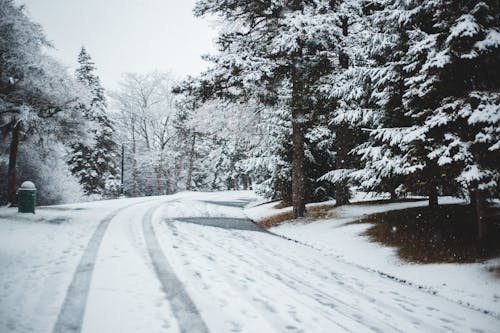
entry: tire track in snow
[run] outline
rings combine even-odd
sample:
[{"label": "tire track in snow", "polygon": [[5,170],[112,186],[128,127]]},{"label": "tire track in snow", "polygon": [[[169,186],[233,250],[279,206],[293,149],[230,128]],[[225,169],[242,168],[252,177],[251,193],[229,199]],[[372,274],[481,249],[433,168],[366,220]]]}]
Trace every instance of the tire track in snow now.
[{"label": "tire track in snow", "polygon": [[[420,305],[415,305],[412,307],[406,307],[401,304],[409,300],[406,296],[395,294],[393,298],[398,301],[396,305],[393,305],[392,302],[381,302],[372,297],[369,297],[355,288],[355,287],[349,284],[349,292],[368,303],[373,303],[372,307],[378,315],[379,319],[387,316],[391,317],[392,314],[398,314],[398,317],[405,318],[405,321],[410,321],[414,324],[413,329],[419,328],[417,329],[429,330],[433,330],[439,327],[442,329],[446,329],[450,326],[442,326],[441,323],[437,326],[429,326],[428,323],[420,318],[416,317],[412,314],[413,310],[418,309]],[[332,304],[336,304],[336,312],[349,318],[353,321],[366,326],[366,318],[362,321],[354,314],[358,311],[351,306],[334,295],[325,295],[324,291],[317,288],[303,280],[294,274],[285,274],[285,276],[297,282],[313,294],[322,295],[322,301],[316,298],[314,300],[321,303],[324,302]],[[260,263],[266,262],[270,263],[274,262],[273,268],[281,260],[288,261],[297,267],[306,268],[299,263],[284,256],[280,256],[279,260],[275,257],[267,255],[266,251],[264,251],[264,257],[268,258]],[[242,243],[247,244],[254,243],[252,244],[257,247],[264,245],[259,242],[256,243],[252,241],[242,233],[231,230],[232,237],[242,239]],[[351,265],[356,267],[362,271],[369,273],[378,273],[383,278],[388,278],[394,282],[398,282],[404,285],[408,285],[412,287],[416,287],[414,285],[408,284],[401,281],[396,281],[388,276],[384,276],[379,272],[367,270],[362,267],[357,267],[357,265],[339,260],[345,264]],[[390,324],[384,321],[383,331],[391,330],[398,331],[402,329],[394,323]],[[302,243],[286,237],[272,233],[271,234],[287,241],[292,241],[301,245],[317,250],[317,249],[307,244]],[[368,323],[367,328],[370,328],[376,331],[380,327],[380,323],[372,322],[374,323]],[[199,246],[201,240],[206,241],[206,243],[210,243],[209,239],[205,239],[204,235],[200,234],[196,242]],[[247,257],[256,257],[250,252],[238,249],[241,254]],[[283,284],[292,289],[297,284],[288,284],[286,280],[280,279]],[[451,313],[436,315],[436,319],[442,320],[439,318],[444,315],[447,316],[453,316],[454,315]],[[208,220],[213,213],[218,211],[214,210],[210,215],[208,209],[205,209]],[[457,303],[444,297],[439,297],[446,301],[450,301],[455,304]],[[181,223],[188,219],[179,218],[180,223]],[[422,290],[420,287],[415,289],[417,289],[421,292],[427,290]],[[176,227],[169,224],[169,223],[165,223],[170,227]],[[381,306],[384,310],[376,310]],[[396,296],[402,298],[401,300],[397,300]],[[430,292],[434,296],[441,296]],[[427,312],[428,312],[429,308],[425,309],[421,308]],[[237,249],[232,247],[231,250],[234,251]],[[358,281],[353,280],[352,283],[356,283]],[[470,310],[476,310],[466,306]],[[491,313],[483,313],[484,314],[491,315]],[[172,220],[177,220],[174,216]],[[464,318],[455,318],[459,320]],[[317,274],[316,270],[312,269]],[[459,303],[457,305],[464,305]],[[237,246],[239,249],[241,246]],[[327,280],[331,280],[331,276],[330,278]]]},{"label": "tire track in snow", "polygon": [[181,332],[198,332],[203,333],[209,331],[197,308],[185,289],[183,284],[176,275],[173,269],[162,251],[157,239],[152,222],[153,213],[159,207],[153,207],[143,216],[143,230],[147,248],[155,271],[170,304],[173,312],[177,319]]},{"label": "tire track in snow", "polygon": [[[323,289],[319,288],[298,275],[283,268],[281,263],[286,262],[304,271],[308,271],[325,280],[325,283],[333,283],[337,284],[340,282],[335,275],[325,276],[317,270],[313,266],[309,267],[303,265],[299,262],[277,252],[272,252],[274,255],[268,255],[267,251],[263,251],[260,257],[254,254],[247,254],[247,256],[253,256],[256,261],[260,261],[278,269],[281,275],[288,279],[279,279],[282,284],[292,289],[298,285],[311,292],[305,296],[321,304],[329,307],[334,306],[336,312],[353,321],[375,332],[399,331],[402,329],[395,324],[382,321],[378,317],[374,322],[356,315],[359,311],[359,308],[343,300],[346,295],[337,295],[331,294]],[[356,289],[344,282],[341,282],[342,290],[362,300],[367,304],[372,303],[376,311],[379,315],[384,316],[389,312],[392,314],[397,314],[407,322],[413,319],[410,315],[399,308],[389,303],[382,303],[376,300],[376,298],[368,295]],[[250,244],[258,248],[265,249],[263,242],[256,242],[240,233],[232,231],[233,238],[239,238]],[[431,331],[435,328],[425,326],[426,324],[421,321],[419,330],[426,331]],[[247,253],[242,248],[240,253]],[[378,310],[378,308],[386,310],[385,312]],[[288,281],[294,281],[293,285]]]},{"label": "tire track in snow", "polygon": [[[328,295],[324,297],[329,299],[323,301],[312,296],[323,294],[325,291],[313,287],[302,279],[294,275],[287,274],[284,269],[279,269],[279,273],[272,268],[279,266],[275,260],[267,261],[248,251],[249,248],[253,248],[257,244],[250,242],[244,237],[239,236],[235,237],[244,240],[241,244],[246,244],[247,248],[239,246],[235,248],[232,244],[230,251],[226,249],[235,259],[245,261],[248,267],[268,267],[268,269],[258,270],[253,277],[259,276],[258,280],[265,281],[266,285],[278,284],[290,290],[296,290],[298,285],[302,286],[306,289],[314,292],[311,294],[303,294],[301,298],[297,296],[292,292],[288,294],[297,304],[301,304],[313,312],[321,314],[324,319],[337,326],[333,331],[338,330],[346,332],[356,332],[369,329],[374,332],[379,332],[400,331],[394,326],[379,322],[372,322],[358,318],[354,314],[358,312],[356,308],[338,298]],[[218,264],[219,261],[215,261],[214,266],[218,267],[217,271],[220,277],[223,277],[226,281],[240,292],[245,298],[250,300],[256,297],[252,295],[233,278],[235,277],[225,273],[228,269],[223,265]],[[280,320],[274,316],[268,314],[266,308],[254,302],[252,304],[260,311],[261,315],[265,318],[279,331],[284,331],[285,324],[286,320],[282,319]],[[195,244],[204,246],[200,253],[214,246],[202,233],[196,236]],[[184,234],[175,226],[167,221],[164,225],[175,231],[180,235]],[[277,274],[285,276],[290,280],[294,280],[296,284],[293,284],[282,278],[276,278]],[[351,325],[359,325],[355,329],[351,329],[345,326],[347,320]],[[327,312],[328,308],[343,317],[333,317],[331,312]],[[232,237],[234,237],[238,234],[231,230]],[[184,238],[183,243],[185,244],[190,241],[182,236]],[[377,325],[384,328],[381,330],[377,330]],[[182,223],[174,219],[172,222]],[[331,307],[335,303],[335,310]],[[307,301],[302,297],[308,298]]]},{"label": "tire track in snow", "polygon": [[[262,302],[255,302],[255,295],[253,295],[247,290],[234,283],[234,276],[232,277],[225,272],[225,268],[214,260],[213,265],[217,273],[218,277],[226,281],[226,286],[230,288],[243,297],[242,298],[248,301],[248,303],[269,325],[276,332],[284,332],[287,323],[273,314]],[[197,238],[194,242],[192,237],[188,238],[185,237],[183,232],[181,232],[173,222],[180,222],[176,220],[165,220],[162,226],[167,228],[171,233],[182,239],[183,245],[188,246],[188,251],[177,249],[178,253],[182,254],[187,252],[200,254],[205,253],[210,253],[210,248],[202,244],[206,243],[204,238],[195,237]],[[349,332],[347,329],[343,328],[343,331]],[[204,248],[199,248],[196,246],[201,246]]]},{"label": "tire track in snow", "polygon": [[100,245],[109,224],[120,212],[133,206],[151,202],[159,199],[153,199],[139,202],[114,210],[103,219],[98,225],[90,239],[77,267],[67,291],[66,296],[56,322],[52,331],[54,333],[80,332],[84,316],[86,304],[95,263]]},{"label": "tire track in snow", "polygon": [[[292,297],[297,304],[301,304],[309,308],[312,312],[316,312],[321,315],[332,324],[337,326],[337,329],[347,332],[353,332],[343,325],[342,321],[346,320],[355,323],[359,325],[358,330],[366,329],[366,327],[371,327],[376,333],[375,322],[370,325],[353,315],[357,310],[347,303],[333,297],[326,303],[319,300],[307,294],[308,301],[305,301],[299,297]],[[246,261],[249,267],[269,267],[269,263],[275,260],[267,261],[251,253],[248,249],[258,245],[246,237],[230,228],[216,227],[228,230],[233,238],[241,239],[242,243],[237,246],[227,250],[227,254],[231,253],[232,257],[242,261]],[[235,282],[234,278],[226,273],[227,268],[215,261],[213,265],[218,268],[217,271],[220,277],[224,278],[227,282],[245,298],[251,300],[255,298],[247,290]],[[261,304],[257,302],[251,303],[270,324],[278,331],[283,331],[287,325],[285,321],[269,314],[267,309]],[[191,249],[200,252],[209,251],[213,246],[210,240],[206,238],[203,234],[195,235],[191,234],[189,238],[183,238],[183,245],[191,244],[204,245],[203,251],[192,246]],[[257,271],[260,280],[267,280],[266,284],[279,283],[290,290],[294,290],[297,286],[288,283],[283,279],[276,279],[275,275],[266,269]],[[182,235],[183,233],[171,222],[184,223],[193,223],[184,218],[176,218],[174,217],[162,224],[173,232]],[[335,312],[339,315],[343,316],[345,320],[334,320],[328,312],[323,308],[311,305],[313,304],[325,306],[329,306],[330,303],[336,303]],[[204,217],[208,220],[213,219],[215,215],[221,215],[218,209],[207,210],[206,201],[201,201],[206,204],[199,209],[198,213],[203,212]],[[312,287],[304,281],[296,276],[292,277],[286,276],[300,284],[318,295],[325,292]],[[390,325],[386,325],[384,331],[399,331],[396,327]],[[272,237],[276,235],[263,230],[265,234],[267,234]],[[212,227],[209,222],[204,226]],[[192,237],[196,237],[194,244]],[[285,273],[281,269],[280,274]],[[251,220],[247,220],[252,224]]]},{"label": "tire track in snow", "polygon": [[467,309],[487,315],[495,319],[500,320],[500,312],[495,312],[495,311],[483,308],[457,298],[449,297],[439,293],[439,291],[431,287],[418,284],[385,272],[352,262],[346,260],[342,257],[337,255],[325,252],[309,243],[297,240],[283,235],[268,231],[271,234],[275,236],[298,244],[312,249],[321,253],[322,255],[333,258],[338,261],[344,264],[352,266],[364,271],[376,274],[383,278],[387,279],[412,288],[421,292],[435,296],[445,300],[459,305]]},{"label": "tire track in snow", "polygon": [[[268,233],[272,235],[295,243],[302,246],[307,247],[319,252],[323,255],[334,259],[346,265],[351,266],[365,272],[372,274],[374,273],[378,275],[382,278],[395,283],[412,288],[414,291],[421,292],[451,303],[458,305],[463,308],[469,310],[485,315],[497,320],[500,319],[496,313],[475,307],[468,303],[464,303],[444,296],[430,288],[418,285],[403,279],[398,278],[380,271],[376,270],[351,262],[345,260],[336,256],[326,253],[315,247],[309,244],[271,232]],[[268,256],[265,251],[263,255],[268,257],[269,263],[280,257],[284,260],[288,260],[294,265],[298,267],[307,268],[298,262],[290,259],[285,256],[278,254],[274,256]],[[372,297],[368,297],[363,293],[351,286],[349,289],[351,293],[368,300]],[[232,231],[234,237],[238,237],[250,241],[247,237],[242,234]],[[381,304],[385,309],[389,308],[393,308],[399,312],[402,310],[385,304]],[[255,243],[255,247],[265,247],[265,243]],[[305,282],[300,279],[295,279],[298,281]],[[344,288],[349,287],[344,284]],[[292,276],[289,272],[288,276]],[[308,285],[313,289],[312,285]],[[307,283],[303,286],[308,286]],[[384,314],[381,311],[380,314]],[[420,324],[425,325],[425,323]]]}]

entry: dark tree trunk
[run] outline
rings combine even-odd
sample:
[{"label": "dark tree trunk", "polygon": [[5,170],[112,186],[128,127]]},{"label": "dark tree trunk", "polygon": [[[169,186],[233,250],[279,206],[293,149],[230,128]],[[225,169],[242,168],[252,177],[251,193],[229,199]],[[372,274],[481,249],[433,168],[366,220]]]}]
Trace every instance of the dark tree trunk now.
[{"label": "dark tree trunk", "polygon": [[186,183],[186,190],[191,190],[192,176],[194,161],[195,149],[196,137],[196,133],[193,133],[192,142],[191,141],[190,157],[189,162],[188,173]]},{"label": "dark tree trunk", "polygon": [[293,216],[294,219],[305,216],[305,179],[304,164],[305,160],[304,145],[304,137],[305,115],[302,100],[302,95],[304,92],[304,85],[298,75],[294,75],[293,80],[292,103],[292,194]]},{"label": "dark tree trunk", "polygon": [[[339,124],[336,130],[336,154],[335,169],[339,170],[347,167],[349,148],[348,150],[349,144],[348,139],[351,135],[348,124]],[[339,206],[349,204],[349,190],[347,182],[342,180],[335,183],[335,192],[336,206]],[[339,62],[342,69],[349,69],[349,56],[342,50],[339,51]],[[341,25],[344,37],[348,37],[348,31],[349,25],[348,18],[345,16],[341,18]]]},{"label": "dark tree trunk", "polygon": [[[348,143],[346,139],[349,137],[348,128],[346,124],[338,126],[336,130],[336,137],[337,135],[336,144],[336,152],[335,169],[339,170],[341,169],[345,169],[347,165],[348,153]],[[343,180],[335,182],[335,194],[336,206],[339,206],[349,204],[349,190],[347,182]]]},{"label": "dark tree trunk", "polygon": [[292,128],[293,144],[292,167],[292,193],[293,215],[293,219],[303,217],[305,213],[305,188],[304,159],[305,161],[304,152],[304,137],[302,119],[303,115],[298,109],[294,112],[292,112]]},{"label": "dark tree trunk", "polygon": [[125,148],[124,143],[122,143],[121,156],[121,195],[124,195],[124,173],[125,155]]},{"label": "dark tree trunk", "polygon": [[[157,167],[155,171],[156,175],[157,187],[157,195],[168,194],[166,193],[162,193],[162,176],[161,167]],[[160,165],[162,164],[160,161]]]},{"label": "dark tree trunk", "polygon": [[20,131],[21,131],[21,125],[18,123],[13,127],[12,131],[12,135],[10,147],[9,152],[8,179],[7,179],[8,203],[12,204],[12,205],[16,203],[16,175],[17,171],[16,166],[18,152]]},{"label": "dark tree trunk", "polygon": [[132,136],[132,183],[131,196],[135,198],[138,194],[138,186],[137,182],[138,176],[137,168],[136,151],[136,144],[135,131],[135,127],[133,123],[132,126],[132,132],[131,130]]},{"label": "dark tree trunk", "polygon": [[484,241],[486,234],[486,232],[485,227],[486,229],[485,220],[485,203],[484,192],[481,190],[477,189],[474,196],[475,198],[475,207],[476,217],[478,236],[479,241],[482,242]]},{"label": "dark tree trunk", "polygon": [[397,196],[396,192],[394,188],[391,188],[390,191],[390,200],[391,202],[395,202],[397,200]]},{"label": "dark tree trunk", "polygon": [[429,207],[434,208],[438,208],[438,191],[436,186],[432,185],[429,188],[428,198],[429,202]]},{"label": "dark tree trunk", "polygon": [[248,188],[248,176],[244,174],[243,176],[242,174],[242,188],[243,190],[247,190]]},{"label": "dark tree trunk", "polygon": [[476,205],[476,194],[475,190],[469,190],[469,198],[470,202],[469,204],[471,208],[475,209]]}]

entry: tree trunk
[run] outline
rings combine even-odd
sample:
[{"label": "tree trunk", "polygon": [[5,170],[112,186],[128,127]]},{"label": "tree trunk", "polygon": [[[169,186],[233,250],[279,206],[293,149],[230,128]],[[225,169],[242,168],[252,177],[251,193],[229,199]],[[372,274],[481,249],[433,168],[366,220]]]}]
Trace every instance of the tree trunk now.
[{"label": "tree trunk", "polygon": [[477,224],[478,238],[480,242],[484,242],[484,240],[486,235],[485,226],[486,228],[485,221],[485,205],[484,192],[481,190],[477,189],[474,196],[475,198],[475,202],[476,220]]},{"label": "tree trunk", "polygon": [[397,196],[396,192],[394,188],[391,188],[390,191],[390,200],[391,202],[395,202],[397,200]]},{"label": "tree trunk", "polygon": [[136,151],[136,146],[135,135],[133,135],[132,146],[132,197],[134,197],[138,196],[138,188],[137,184],[138,172],[137,168]]},{"label": "tree trunk", "polygon": [[301,78],[294,74],[293,80],[292,103],[292,187],[292,194],[293,216],[294,219],[303,217],[305,214],[305,179],[304,164],[305,160],[304,145],[304,127],[305,117],[302,100],[302,96],[304,88]]},{"label": "tree trunk", "polygon": [[[165,190],[165,193],[162,193],[162,172],[161,167],[157,167],[155,171],[156,175],[157,187],[157,195],[160,195],[167,194],[166,191],[168,190]],[[160,164],[162,164],[161,161]]]},{"label": "tree trunk", "polygon": [[475,209],[476,205],[476,191],[474,190],[469,190],[469,200],[470,200],[469,204],[472,209]]},{"label": "tree trunk", "polygon": [[[341,124],[337,126],[336,135],[336,154],[335,169],[339,170],[342,169],[346,169],[347,165],[349,149],[348,148],[349,144],[348,139],[351,136],[348,124]],[[336,206],[339,206],[349,204],[349,190],[347,182],[342,180],[335,183],[335,192]],[[347,70],[349,67],[349,56],[341,49],[339,53],[339,61],[341,68]],[[349,26],[348,17],[341,17],[341,25],[344,37],[348,38],[348,28]]]},{"label": "tree trunk", "polygon": [[193,167],[194,163],[195,147],[196,137],[196,132],[194,132],[193,135],[190,152],[190,156],[189,163],[187,179],[186,184],[186,190],[188,190],[188,192],[191,188],[192,178]]},{"label": "tree trunk", "polygon": [[7,178],[8,203],[12,205],[16,204],[16,175],[17,171],[16,166],[18,152],[20,131],[21,131],[21,126],[18,122],[13,128],[12,131],[12,135],[10,147],[9,152],[8,179]]},{"label": "tree trunk", "polygon": [[125,152],[125,148],[124,143],[122,143],[121,156],[121,195],[124,195],[124,167],[125,161],[124,163],[125,155],[124,157]]},{"label": "tree trunk", "polygon": [[434,208],[438,208],[438,191],[436,186],[433,185],[429,187],[428,199],[429,201],[429,207]]},{"label": "tree trunk", "polygon": [[[346,124],[342,124],[344,125],[339,125],[336,131],[337,140],[336,147],[336,152],[335,169],[338,170],[345,169],[347,165],[348,153],[348,144],[345,139],[349,137],[348,132],[348,128]],[[335,183],[335,192],[336,206],[339,206],[349,204],[349,189],[346,181],[340,180]]]},{"label": "tree trunk", "polygon": [[242,177],[242,189],[244,190],[248,190],[248,176],[245,174],[243,174]]}]

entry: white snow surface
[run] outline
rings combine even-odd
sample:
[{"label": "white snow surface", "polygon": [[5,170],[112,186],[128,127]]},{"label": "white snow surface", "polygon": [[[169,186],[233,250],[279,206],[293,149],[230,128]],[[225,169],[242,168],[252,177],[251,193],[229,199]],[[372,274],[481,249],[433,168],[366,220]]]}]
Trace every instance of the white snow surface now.
[{"label": "white snow surface", "polygon": [[[398,257],[394,248],[383,246],[377,243],[369,242],[367,236],[360,235],[373,224],[347,224],[366,215],[385,211],[402,209],[412,207],[424,206],[429,203],[425,200],[413,202],[376,204],[364,205],[350,205],[332,209],[332,213],[336,218],[322,220],[311,222],[306,221],[288,222],[270,229],[271,232],[296,240],[340,261],[386,275],[389,275],[430,293],[435,293],[439,296],[480,310],[486,310],[500,318],[500,278],[488,270],[500,265],[500,258],[493,259],[483,263],[463,264],[415,264],[406,262]],[[276,203],[268,203],[255,206],[249,205],[244,212],[252,219],[257,220],[291,210],[291,207],[275,209]],[[448,197],[440,197],[439,204],[460,203],[460,199]],[[363,201],[356,197],[352,202]],[[323,204],[335,204],[332,200]]]},{"label": "white snow surface", "polygon": [[99,221],[115,209],[151,199],[136,198],[132,199],[113,200],[56,206],[37,207],[36,214],[18,214],[16,208],[0,208],[0,277],[0,332],[50,332],[57,317],[66,292],[82,254]]},{"label": "white snow surface", "polygon": [[[173,302],[165,292],[165,283],[154,269],[142,223],[150,220],[161,250],[178,282],[170,281],[169,287],[183,289],[210,332],[370,332],[374,331],[393,332],[477,331],[496,332],[500,326],[500,317],[478,311],[449,299],[385,277],[337,253],[328,252],[336,241],[348,252],[359,247],[372,246],[374,265],[391,256],[391,250],[366,242],[353,230],[345,231],[341,243],[338,235],[328,241],[326,235],[332,227],[340,229],[340,222],[325,221],[306,225],[298,224],[280,227],[272,230],[307,238],[313,246],[307,246],[264,231],[253,231],[254,225],[248,224],[249,230],[241,230],[248,222],[241,207],[258,198],[251,192],[196,193],[185,192],[170,196],[114,200],[38,208],[36,214],[18,214],[14,208],[0,208],[0,332],[51,332],[57,319],[79,260],[98,224],[113,211],[118,212],[111,220],[99,246],[88,293],[85,297],[86,305],[81,332],[178,332],[187,326],[179,312],[178,299]],[[479,273],[477,283],[467,286],[472,290],[486,289],[495,294],[495,286],[477,286],[484,276]],[[414,279],[424,283],[426,277],[420,272]],[[204,225],[222,223],[220,227]],[[382,270],[392,266],[382,264]],[[319,247],[320,242],[331,246]],[[479,271],[471,265],[470,271]]]}]

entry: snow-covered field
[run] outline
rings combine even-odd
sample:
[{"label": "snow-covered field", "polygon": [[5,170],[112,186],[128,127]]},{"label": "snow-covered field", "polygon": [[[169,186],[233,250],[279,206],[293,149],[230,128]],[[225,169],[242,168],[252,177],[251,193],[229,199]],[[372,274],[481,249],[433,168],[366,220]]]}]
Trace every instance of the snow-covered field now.
[{"label": "snow-covered field", "polygon": [[[0,208],[0,332],[257,332],[327,332],[346,331],[357,332],[374,331],[393,332],[476,331],[495,332],[500,326],[500,318],[494,314],[486,314],[444,297],[439,289],[438,295],[391,279],[365,267],[364,262],[349,262],[352,258],[332,251],[336,242],[349,252],[362,244],[363,240],[352,230],[329,240],[325,233],[334,225],[338,230],[341,222],[328,221],[307,225],[282,226],[273,230],[309,242],[312,246],[300,244],[257,228],[246,218],[242,207],[257,198],[249,192],[191,193],[186,192],[171,196],[128,199],[39,208],[36,215],[16,213],[15,209]],[[382,257],[391,258],[390,250],[373,245],[373,268],[380,261],[382,270],[404,264],[383,264]],[[496,286],[468,287],[496,293]],[[422,284],[426,283],[425,277],[418,275],[413,278]],[[312,240],[316,232],[317,242]],[[477,304],[486,307],[487,303]]]}]

